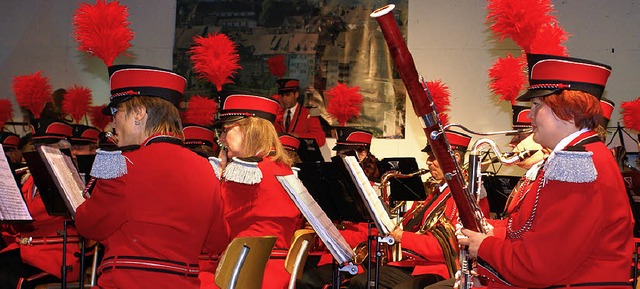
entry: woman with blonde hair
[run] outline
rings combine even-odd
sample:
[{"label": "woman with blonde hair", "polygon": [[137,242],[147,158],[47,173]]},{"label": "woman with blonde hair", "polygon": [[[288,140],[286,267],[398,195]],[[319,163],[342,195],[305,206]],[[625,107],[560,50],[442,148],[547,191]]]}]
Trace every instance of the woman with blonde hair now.
[{"label": "woman with blonde hair", "polygon": [[294,232],[301,227],[302,221],[300,212],[276,178],[276,176],[292,175],[291,160],[285,152],[273,125],[279,105],[277,101],[267,97],[248,95],[230,95],[224,101],[218,122],[214,125],[220,128],[220,140],[222,149],[219,158],[211,159],[217,174],[221,179],[224,204],[224,215],[231,228],[231,238],[253,236],[276,236],[277,240],[265,270],[262,288],[286,288],[291,275],[285,271],[284,262]]},{"label": "woman with blonde hair", "polygon": [[[91,173],[93,178],[88,185],[90,197],[76,211],[76,225],[79,233],[83,236],[103,243],[106,248],[103,261],[98,269],[99,276],[98,287],[105,288],[200,288],[198,258],[201,251],[222,252],[228,243],[228,228],[222,213],[223,208],[219,182],[208,161],[184,147],[180,115],[176,106],[180,102],[186,80],[173,72],[149,66],[120,65],[110,67],[111,100],[106,110],[112,116],[118,145],[122,151],[98,151]],[[124,151],[123,147],[140,147],[136,149]]]}]

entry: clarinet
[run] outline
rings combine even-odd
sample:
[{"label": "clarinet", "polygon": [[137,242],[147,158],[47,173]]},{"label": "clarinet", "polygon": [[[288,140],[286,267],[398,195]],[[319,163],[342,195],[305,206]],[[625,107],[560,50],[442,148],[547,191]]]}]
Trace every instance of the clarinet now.
[{"label": "clarinet", "polygon": [[[419,119],[435,157],[443,170],[444,176],[458,209],[460,221],[465,228],[478,232],[485,232],[482,225],[483,215],[470,192],[461,169],[455,158],[449,142],[444,133],[443,127],[439,120],[438,113],[431,97],[425,85],[421,83],[412,57],[401,34],[392,11],[396,5],[390,4],[376,10],[369,15],[378,21],[396,68],[405,86],[415,112]],[[465,253],[461,252],[461,256],[465,257],[461,262],[461,272],[463,274],[461,288],[471,288],[469,265],[474,261],[467,258]]]}]

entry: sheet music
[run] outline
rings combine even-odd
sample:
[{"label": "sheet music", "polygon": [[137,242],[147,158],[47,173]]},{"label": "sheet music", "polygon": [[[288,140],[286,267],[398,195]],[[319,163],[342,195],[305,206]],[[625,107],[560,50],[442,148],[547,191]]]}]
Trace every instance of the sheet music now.
[{"label": "sheet music", "polygon": [[344,264],[353,260],[354,254],[352,250],[347,242],[332,222],[309,193],[307,189],[297,177],[292,174],[287,176],[275,176],[283,187],[289,194],[291,198],[318,235],[334,258],[340,264]]},{"label": "sheet music", "polygon": [[5,221],[29,221],[33,220],[29,212],[20,190],[17,185],[2,146],[0,144],[0,220]]},{"label": "sheet music", "polygon": [[61,193],[67,207],[71,213],[72,216],[75,216],[76,208],[85,201],[82,193],[84,189],[84,184],[72,162],[71,158],[60,151],[59,149],[48,146],[39,146],[38,148],[47,166],[47,168],[54,178],[53,178]]},{"label": "sheet music", "polygon": [[352,178],[372,217],[377,228],[382,236],[387,236],[395,227],[395,223],[392,221],[378,196],[358,162],[355,156],[345,156],[343,160]]}]

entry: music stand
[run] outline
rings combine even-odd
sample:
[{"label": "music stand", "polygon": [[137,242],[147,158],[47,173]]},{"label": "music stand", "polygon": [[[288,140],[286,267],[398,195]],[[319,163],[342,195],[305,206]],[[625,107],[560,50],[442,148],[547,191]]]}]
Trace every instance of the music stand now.
[{"label": "music stand", "polygon": [[343,221],[358,222],[370,222],[371,218],[361,198],[358,194],[355,185],[343,167],[332,162],[315,162],[313,163],[301,163],[296,165],[300,170],[297,175],[311,195],[318,204],[331,220],[339,223]]},{"label": "music stand", "polygon": [[16,182],[14,170],[6,155],[4,153],[2,146],[0,146],[0,223],[16,223],[29,222],[33,220],[22,194]]},{"label": "music stand", "polygon": [[[37,151],[26,152],[22,154],[27,163],[29,170],[33,177],[33,181],[37,187],[48,214],[55,216],[64,216],[68,217],[71,215],[53,178],[39,152]],[[70,155],[70,149],[61,150],[66,154]]]},{"label": "music stand", "polygon": [[628,171],[623,171],[622,174],[626,189],[628,194],[632,212],[634,217],[635,222],[634,229],[633,233],[636,238],[640,237],[640,171],[630,170]]},{"label": "music stand", "polygon": [[300,138],[300,145],[298,149],[298,155],[302,162],[323,162],[324,160],[318,144],[314,138]]},{"label": "music stand", "polygon": [[[426,199],[426,191],[420,175],[415,175],[408,178],[391,178],[389,182],[390,192],[390,201],[421,201]],[[399,157],[395,158],[384,158],[378,162],[378,170],[380,171],[381,175],[390,171],[398,171],[402,174],[409,174],[417,172],[419,169],[416,159],[412,157]]]},{"label": "music stand", "polygon": [[482,174],[482,182],[487,192],[487,198],[489,202],[489,206],[492,210],[500,218],[504,217],[502,214],[504,213],[503,210],[510,195],[512,190],[517,184],[521,177],[515,176],[503,176],[490,174],[486,175]]}]

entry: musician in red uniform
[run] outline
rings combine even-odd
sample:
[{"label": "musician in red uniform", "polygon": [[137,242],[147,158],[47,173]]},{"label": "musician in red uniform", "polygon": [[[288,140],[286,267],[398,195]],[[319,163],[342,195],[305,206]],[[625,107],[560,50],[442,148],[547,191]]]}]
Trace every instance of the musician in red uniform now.
[{"label": "musician in red uniform", "polygon": [[219,159],[212,160],[217,173],[221,179],[224,204],[224,217],[231,227],[231,237],[276,236],[277,238],[273,251],[265,269],[262,288],[286,289],[291,275],[285,270],[284,263],[294,232],[302,226],[302,215],[288,194],[275,177],[293,174],[291,167],[292,162],[286,155],[273,125],[279,105],[274,99],[260,96],[235,94],[227,96],[224,101],[217,126],[221,128],[220,141],[223,147]]},{"label": "musician in red uniform", "polygon": [[138,149],[124,152],[118,151],[98,151],[91,174],[97,179],[89,198],[77,209],[76,220],[78,232],[83,236],[105,244],[104,258],[98,270],[99,275],[98,284],[99,288],[200,288],[198,258],[202,250],[223,251],[229,241],[227,224],[224,219],[219,183],[209,162],[183,146],[180,115],[176,106],[180,101],[186,80],[173,72],[155,67],[131,65],[110,66],[111,99],[107,108],[113,117],[118,146],[140,145]]},{"label": "musician in red uniform", "polygon": [[295,79],[279,79],[276,84],[280,98],[280,102],[282,109],[277,113],[277,117],[274,124],[277,132],[282,132],[291,134],[296,137],[301,138],[311,138],[315,139],[319,147],[325,146],[326,138],[318,116],[311,116],[309,108],[303,106],[299,99],[299,80]]},{"label": "musician in red uniform", "polygon": [[529,116],[532,121],[534,141],[553,150],[550,155],[532,176],[531,184],[523,197],[517,200],[516,207],[506,221],[506,234],[504,238],[463,229],[462,233],[468,237],[459,240],[460,245],[468,245],[470,254],[478,257],[478,272],[491,288],[532,287],[567,287],[620,288],[629,286],[629,264],[633,250],[633,218],[619,169],[612,155],[594,130],[603,114],[598,100],[602,95],[612,68],[606,65],[582,59],[547,55],[529,54],[528,59],[530,88],[517,100],[531,100],[533,104]]},{"label": "musician in red uniform", "polygon": [[[453,226],[457,221],[457,209],[444,178],[443,172],[433,154],[429,145],[422,150],[429,154],[427,165],[433,178],[441,183],[438,187],[439,193],[434,201],[429,203],[419,203],[410,209],[406,214],[409,218],[404,220],[405,229],[399,227],[389,234],[401,245],[405,253],[402,260],[380,267],[379,278],[379,288],[420,288],[451,277],[450,270],[455,271],[456,252],[451,250],[456,244],[448,245],[444,247],[450,252],[445,255],[443,248],[435,237],[431,234],[426,226],[431,215],[441,209],[444,216],[451,224],[449,228],[453,230]],[[472,137],[459,132],[447,131],[446,135],[453,149],[456,159],[460,164]],[[356,276],[351,281],[349,288],[366,288],[366,276]],[[488,214],[488,202],[485,195],[481,200],[484,214]],[[451,263],[448,268],[447,262]],[[452,231],[448,233],[452,235]]]},{"label": "musician in red uniform", "polygon": [[[33,288],[39,284],[54,282],[59,282],[62,277],[63,240],[60,234],[64,228],[64,221],[71,218],[64,216],[55,216],[49,215],[32,175],[28,173],[22,177],[23,182],[21,190],[28,209],[34,221],[28,223],[4,226],[2,234],[8,246],[0,252],[0,288]],[[25,145],[25,151],[34,151],[36,145],[46,145],[61,148],[69,148],[69,143],[66,139],[71,136],[72,130],[71,126],[63,122],[47,118],[30,119],[31,125],[31,139],[30,144]],[[79,258],[73,254],[79,253],[79,249],[77,233],[74,227],[69,226],[67,230],[68,242],[66,250],[67,281],[77,280],[79,273]]]}]

